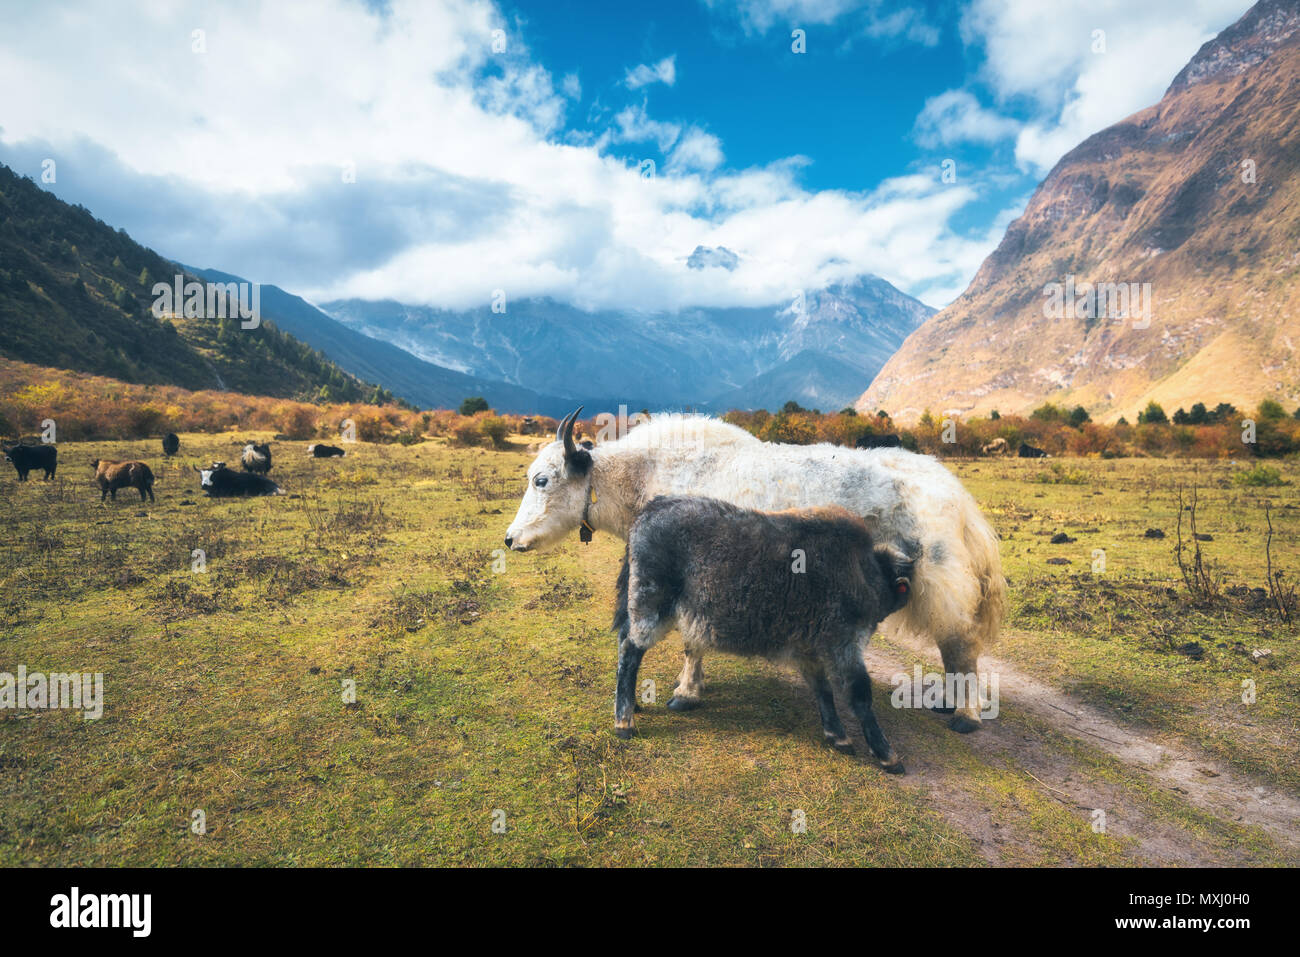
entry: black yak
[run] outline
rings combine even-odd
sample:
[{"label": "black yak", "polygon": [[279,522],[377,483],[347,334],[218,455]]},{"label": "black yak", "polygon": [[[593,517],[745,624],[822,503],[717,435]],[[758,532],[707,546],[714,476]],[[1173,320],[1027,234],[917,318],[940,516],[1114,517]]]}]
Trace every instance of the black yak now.
[{"label": "black yak", "polygon": [[633,734],[637,672],[643,653],[676,627],[688,648],[795,661],[810,685],[817,702],[827,743],[844,752],[853,750],[836,711],[831,683],[834,679],[848,699],[874,754],[888,773],[902,773],[904,767],[875,720],[871,704],[871,683],[863,659],[863,645],[881,621],[908,603],[913,571],[913,560],[893,546],[875,543],[863,519],[838,506],[771,512],[748,510],[719,500],[700,497],[657,496],[633,522],[619,579],[614,625],[619,637],[615,730],[621,738]]},{"label": "black yak", "polygon": [[320,444],[312,444],[307,447],[307,452],[315,458],[342,457],[346,454],[344,450],[335,446]]},{"label": "black yak", "polygon": [[3,446],[4,459],[13,464],[18,474],[19,481],[27,481],[28,473],[33,469],[42,469],[46,480],[54,477],[57,465],[57,449],[52,443],[34,446],[17,443],[10,446]]},{"label": "black yak", "polygon": [[901,438],[896,434],[881,434],[867,433],[862,435],[857,439],[856,448],[862,449],[885,448],[901,448]]},{"label": "black yak", "polygon": [[212,497],[236,497],[285,494],[275,482],[266,477],[248,472],[237,472],[228,468],[224,462],[215,462],[207,469],[193,468],[200,474],[202,490]]}]

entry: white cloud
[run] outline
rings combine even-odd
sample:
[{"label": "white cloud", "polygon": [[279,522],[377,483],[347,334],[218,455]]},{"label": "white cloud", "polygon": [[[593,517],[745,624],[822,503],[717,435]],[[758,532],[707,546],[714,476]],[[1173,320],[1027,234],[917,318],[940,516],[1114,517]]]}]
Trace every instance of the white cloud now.
[{"label": "white cloud", "polygon": [[939,43],[940,35],[938,28],[926,21],[923,14],[914,8],[903,8],[882,16],[870,16],[863,30],[863,35],[875,39],[903,39],[923,46],[932,47]]},{"label": "white cloud", "polygon": [[675,54],[663,59],[652,65],[641,64],[632,69],[627,71],[625,83],[629,89],[636,89],[656,83],[663,83],[668,86],[674,86],[676,79]]},{"label": "white cloud", "polygon": [[[0,38],[0,89],[29,91],[6,101],[0,158],[36,175],[42,156],[59,160],[58,194],[85,205],[167,256],[277,284],[316,300],[356,296],[460,308],[485,303],[499,287],[513,300],[544,294],[585,307],[645,310],[776,303],[796,290],[872,272],[939,305],[962,286],[998,237],[960,235],[949,226],[952,217],[979,197],[974,180],[943,186],[936,176],[900,177],[870,192],[808,191],[798,181],[807,159],[796,155],[750,169],[728,169],[719,138],[694,124],[656,120],[640,104],[609,117],[611,128],[589,142],[563,142],[561,129],[576,83],[559,83],[529,55],[524,37],[510,33],[507,54],[492,54],[492,33],[506,22],[487,0],[394,0],[381,10],[346,0],[323,0],[306,19],[282,3],[162,4],[138,0],[105,13],[53,2],[14,9]],[[617,143],[651,143],[667,158],[658,177],[643,179],[634,163],[607,152]],[[736,269],[688,269],[685,258],[699,246],[728,248],[738,256]],[[205,29],[207,53],[191,52],[192,30]],[[355,183],[340,176],[343,162],[355,163]]]},{"label": "white cloud", "polygon": [[832,22],[849,12],[865,5],[861,0],[705,0],[707,6],[716,10],[727,10],[734,13],[748,30],[761,33],[778,24],[791,26],[824,25]]},{"label": "white cloud", "polygon": [[576,100],[581,99],[581,85],[579,77],[576,73],[569,73],[564,76],[561,85],[561,89],[564,94],[571,99]]},{"label": "white cloud", "polygon": [[928,148],[962,142],[993,143],[1016,134],[1020,128],[1019,122],[982,107],[974,95],[964,90],[949,90],[927,100],[915,123],[915,132],[918,143]]},{"label": "white cloud", "polygon": [[[961,32],[966,43],[984,47],[983,77],[1002,99],[1030,102],[1034,118],[1020,131],[1015,152],[1019,164],[1037,173],[1045,173],[1067,151],[1088,136],[1158,101],[1176,74],[1204,42],[1240,17],[1251,5],[1252,0],[1089,0],[1058,0],[1048,5],[1035,0],[974,0],[962,19]],[[1105,52],[1093,52],[1098,40],[1094,31],[1103,31]]]},{"label": "white cloud", "polygon": [[846,22],[856,35],[878,40],[902,39],[926,46],[936,46],[940,37],[938,29],[927,21],[925,14],[915,7],[896,7],[881,0],[705,0],[706,5],[717,12],[724,12],[734,17],[745,31],[752,34],[762,34],[777,26],[788,28],[831,25],[841,21]]},{"label": "white cloud", "polygon": [[708,172],[722,165],[724,158],[720,140],[715,136],[693,126],[680,139],[669,157],[667,167],[669,171],[688,170]]},{"label": "white cloud", "polygon": [[615,127],[612,133],[612,140],[616,142],[637,143],[654,142],[661,154],[668,154],[682,133],[680,125],[668,122],[654,120],[649,116],[644,104],[628,106],[615,115],[614,120]]}]

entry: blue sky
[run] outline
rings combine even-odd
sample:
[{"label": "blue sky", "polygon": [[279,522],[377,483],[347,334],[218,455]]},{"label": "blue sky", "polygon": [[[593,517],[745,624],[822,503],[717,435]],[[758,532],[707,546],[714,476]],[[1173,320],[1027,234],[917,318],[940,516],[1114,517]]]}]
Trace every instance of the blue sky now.
[{"label": "blue sky", "polygon": [[[793,153],[808,159],[799,179],[808,190],[868,190],[906,171],[939,175],[944,159],[953,159],[960,171],[998,169],[1006,179],[993,183],[957,217],[959,229],[982,229],[1007,207],[1022,201],[1041,177],[1015,167],[1012,142],[935,144],[933,149],[917,143],[914,126],[928,99],[944,90],[969,86],[985,91],[974,74],[982,52],[963,43],[959,32],[963,7],[955,2],[892,6],[848,5],[840,16],[804,12],[798,6],[756,18],[743,6],[682,0],[678,2],[617,4],[561,0],[549,3],[503,5],[503,13],[519,22],[538,58],[556,72],[586,78],[584,102],[568,116],[571,128],[598,130],[625,105],[643,103],[656,115],[691,118],[721,140],[728,164],[738,168],[758,166]],[[626,86],[628,63],[655,65],[667,59],[673,63],[673,84],[654,83],[631,91]],[[806,53],[794,55],[792,32],[803,29]],[[628,144],[615,151],[633,161],[640,154]],[[1008,112],[1024,118],[1023,105]]]},{"label": "blue sky", "polygon": [[[813,160],[801,178],[810,189],[869,189],[912,163],[926,160],[910,141],[913,123],[929,94],[964,83],[966,55],[957,35],[956,5],[934,5],[915,16],[934,26],[922,43],[899,37],[872,39],[858,33],[864,24],[850,14],[835,24],[806,23],[791,14],[764,30],[745,25],[734,10],[691,1],[621,4],[559,0],[553,3],[505,5],[505,11],[521,20],[534,53],[557,74],[575,73],[584,79],[584,109],[573,110],[572,124],[599,127],[612,111],[630,102],[648,102],[658,115],[689,118],[706,126],[725,143],[728,161],[736,167],[757,166],[795,151]],[[674,84],[654,83],[633,91],[624,85],[629,64],[656,64],[667,57],[674,62]],[[790,33],[803,22],[809,54],[793,55]]]},{"label": "blue sky", "polygon": [[[0,160],[174,259],[272,282],[318,301],[351,296],[460,308],[485,304],[498,289],[511,298],[548,296],[583,307],[635,311],[783,303],[802,290],[872,272],[936,307],[958,296],[1055,160],[1085,137],[1156,101],[1196,48],[1247,10],[1247,0],[972,0],[891,4],[876,0],[679,0],[651,3],[483,0],[327,0],[287,3],[122,0],[120,4],[49,2],[7,11],[0,51]],[[733,252],[715,257],[689,265],[696,246]],[[806,53],[791,50],[795,29],[805,31]],[[955,162],[955,181],[940,177],[944,160]]]}]

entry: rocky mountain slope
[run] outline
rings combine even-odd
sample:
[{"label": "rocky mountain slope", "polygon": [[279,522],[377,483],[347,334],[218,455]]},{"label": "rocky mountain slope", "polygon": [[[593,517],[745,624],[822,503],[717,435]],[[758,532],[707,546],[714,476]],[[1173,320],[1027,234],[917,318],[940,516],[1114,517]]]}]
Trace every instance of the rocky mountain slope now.
[{"label": "rocky mountain slope", "polygon": [[[261,290],[263,312],[279,328],[323,353],[351,374],[365,380],[380,382],[397,397],[423,408],[457,408],[466,397],[483,396],[495,410],[506,412],[537,413],[559,417],[583,402],[596,409],[610,408],[609,401],[584,394],[576,398],[545,395],[516,385],[475,376],[430,363],[386,341],[369,337],[344,325],[299,297],[268,283]],[[185,267],[199,277],[216,282],[242,282],[241,277],[215,270]]]},{"label": "rocky mountain slope", "polygon": [[[1101,419],[1130,418],[1152,398],[1169,408],[1227,401],[1246,409],[1265,397],[1279,398],[1292,407],[1300,400],[1300,15],[1300,0],[1264,0],[1194,55],[1159,103],[1087,139],[1058,162],[963,295],[912,334],[856,403],[860,410],[884,408],[906,421],[928,408],[936,412],[1026,411],[1046,401],[1083,405]],[[1100,299],[1086,295],[1089,284],[1118,284]],[[1118,283],[1134,294],[1125,319]]]},{"label": "rocky mountain slope", "polygon": [[430,363],[551,395],[608,395],[633,407],[776,408],[789,399],[826,409],[848,405],[903,340],[933,310],[876,277],[804,294],[802,301],[774,308],[691,309],[674,314],[641,314],[612,311],[589,313],[544,298],[507,303],[505,314],[493,313],[489,307],[461,312],[385,302],[346,300],[322,304],[323,309],[348,327],[401,348]]}]

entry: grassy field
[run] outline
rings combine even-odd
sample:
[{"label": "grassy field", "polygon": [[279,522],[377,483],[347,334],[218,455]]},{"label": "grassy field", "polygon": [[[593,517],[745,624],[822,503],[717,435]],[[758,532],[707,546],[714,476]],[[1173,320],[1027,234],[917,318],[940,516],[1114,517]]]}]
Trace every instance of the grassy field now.
[{"label": "grassy field", "polygon": [[[910,772],[890,778],[862,759],[826,751],[810,696],[781,666],[715,656],[707,660],[706,707],[681,715],[664,708],[681,660],[675,636],[647,656],[641,671],[659,690],[630,742],[611,735],[615,643],[608,626],[621,543],[602,535],[585,547],[574,537],[552,553],[494,555],[517,505],[529,453],[474,449],[356,444],[344,460],[311,461],[297,444],[276,444],[274,472],[288,497],[208,501],[189,465],[237,457],[243,435],[182,435],[182,455],[164,465],[155,443],[63,443],[55,482],[0,477],[0,671],[103,672],[106,708],[100,721],[64,711],[0,711],[0,864],[925,865],[1300,862],[1300,823],[1270,830],[1253,820],[1248,797],[1268,792],[1284,818],[1300,795],[1300,641],[1266,597],[1265,505],[1271,503],[1273,569],[1300,576],[1300,467],[1281,466],[1287,486],[1248,488],[1231,481],[1239,466],[1160,460],[953,461],[1002,536],[1012,609],[994,666],[1047,690],[1044,707],[1031,708],[1004,684],[999,718],[973,736],[951,734],[940,715],[887,707],[889,670],[929,661],[926,650],[889,635],[872,642],[878,716]],[[1112,748],[1116,733],[1183,755],[1245,803],[1214,804]],[[129,489],[103,507],[90,483],[90,459],[139,457],[155,465],[157,502],[143,506]],[[1197,530],[1217,598],[1192,595],[1175,562],[1180,487],[1198,486]],[[1076,731],[1077,704],[1114,723],[1108,734]],[[1255,682],[1255,702],[1242,704],[1245,679]],[[194,549],[205,552],[206,571],[193,571]]]}]

